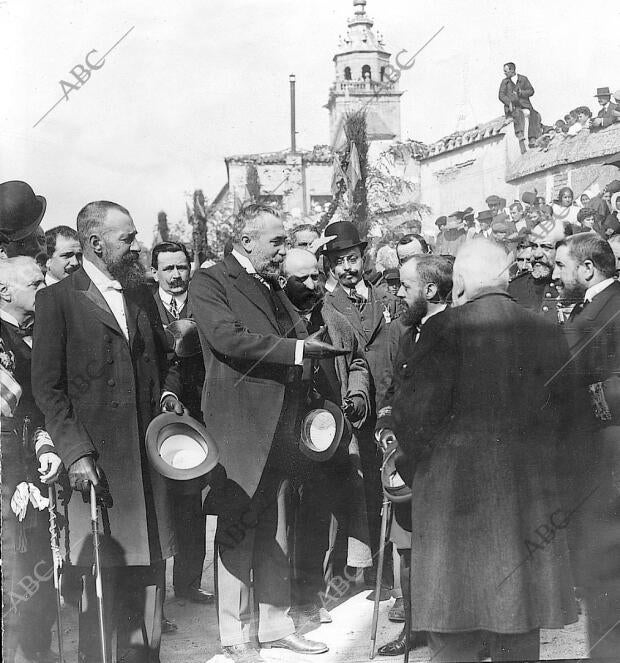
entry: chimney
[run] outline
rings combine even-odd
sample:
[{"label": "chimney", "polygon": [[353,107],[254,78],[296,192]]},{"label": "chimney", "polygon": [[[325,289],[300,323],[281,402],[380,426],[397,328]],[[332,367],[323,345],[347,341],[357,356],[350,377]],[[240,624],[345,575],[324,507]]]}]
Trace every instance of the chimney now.
[{"label": "chimney", "polygon": [[295,75],[291,73],[289,77],[290,85],[290,123],[291,145],[291,153],[296,154],[296,131],[295,108]]}]

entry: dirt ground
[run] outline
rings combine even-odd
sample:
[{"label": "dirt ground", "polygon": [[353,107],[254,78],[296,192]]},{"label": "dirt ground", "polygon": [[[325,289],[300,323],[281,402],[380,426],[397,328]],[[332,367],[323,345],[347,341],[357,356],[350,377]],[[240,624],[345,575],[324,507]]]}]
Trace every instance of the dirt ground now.
[{"label": "dirt ground", "polygon": [[[266,661],[280,661],[293,663],[302,660],[313,661],[317,663],[368,662],[373,604],[367,600],[368,589],[352,596],[331,610],[333,623],[319,626],[305,624],[301,629],[309,638],[325,642],[330,648],[328,653],[315,657],[300,656],[283,650],[262,650],[261,655]],[[177,633],[162,636],[161,663],[225,663],[229,660],[220,654],[216,612],[214,605],[199,605],[175,598],[172,588],[172,566],[169,562],[167,570],[167,597],[165,605],[165,616],[177,624]],[[582,614],[578,623],[561,630],[549,630],[541,632],[541,660],[581,659],[587,657],[587,649],[584,618]],[[66,663],[77,663],[77,620],[73,610],[66,606],[63,610],[63,626]],[[400,631],[401,625],[389,622],[386,615],[393,601],[380,603],[379,624],[377,635],[377,647],[394,638]],[[207,552],[202,588],[212,592],[214,587],[213,550],[211,544]],[[410,659],[411,663],[427,663],[430,659],[428,648],[423,648],[411,652]],[[212,542],[214,519],[208,518],[208,541]],[[401,657],[376,657],[378,661],[402,661]],[[18,657],[15,663],[25,663]]]}]

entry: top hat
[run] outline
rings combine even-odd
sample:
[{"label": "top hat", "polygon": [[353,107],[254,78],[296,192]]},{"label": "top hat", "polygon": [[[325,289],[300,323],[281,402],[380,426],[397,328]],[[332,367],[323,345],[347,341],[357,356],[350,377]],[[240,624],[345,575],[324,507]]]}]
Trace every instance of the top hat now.
[{"label": "top hat", "polygon": [[396,443],[389,446],[384,455],[383,462],[381,469],[381,478],[384,495],[391,501],[395,503],[404,503],[410,501],[412,496],[412,490],[406,477],[402,476],[408,472],[400,472],[403,468],[403,463],[407,461],[406,457]]},{"label": "top hat", "polygon": [[302,453],[310,459],[319,462],[324,462],[331,459],[341,445],[348,446],[352,434],[350,425],[339,406],[325,398],[321,407],[311,410],[302,421],[299,447]]},{"label": "top hat", "polygon": [[610,88],[608,87],[601,87],[597,88],[597,91],[594,96],[596,97],[607,96],[611,96]]},{"label": "top hat", "polygon": [[42,196],[36,196],[31,187],[24,181],[8,181],[0,184],[0,239],[7,242],[21,240],[31,234],[39,225],[46,209],[46,199]]},{"label": "top hat", "polygon": [[219,463],[219,451],[216,443],[204,426],[187,414],[179,415],[173,412],[164,412],[153,419],[146,430],[146,450],[149,461],[154,468],[165,477],[178,481],[185,481],[199,478],[207,474]]},{"label": "top hat", "polygon": [[477,218],[478,222],[484,222],[486,221],[491,222],[494,217],[493,213],[489,210],[484,210],[480,212],[479,211]]},{"label": "top hat", "polygon": [[169,348],[179,357],[189,357],[201,354],[201,346],[196,322],[192,319],[182,318],[174,321],[165,326],[166,337],[169,343]]},{"label": "top hat", "polygon": [[341,221],[335,222],[327,226],[325,230],[325,237],[333,237],[328,246],[323,249],[323,253],[329,253],[337,251],[344,250],[358,246],[364,251],[368,243],[361,240],[357,227],[351,221]]}]

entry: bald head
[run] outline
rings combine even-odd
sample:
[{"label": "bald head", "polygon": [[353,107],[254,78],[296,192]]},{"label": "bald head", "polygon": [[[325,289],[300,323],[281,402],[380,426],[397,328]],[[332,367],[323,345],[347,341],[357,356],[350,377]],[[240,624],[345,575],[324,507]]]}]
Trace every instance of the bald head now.
[{"label": "bald head", "polygon": [[320,296],[320,289],[318,285],[319,274],[317,260],[314,254],[304,249],[294,248],[287,251],[282,267],[282,276],[281,281],[288,298],[299,311],[307,311],[317,302]]},{"label": "bald head", "polygon": [[282,268],[282,272],[285,277],[296,276],[301,276],[302,273],[306,274],[314,270],[318,271],[317,260],[314,254],[305,249],[297,248],[293,248],[288,250],[283,262]]},{"label": "bald head", "polygon": [[453,300],[456,305],[462,305],[487,288],[507,288],[509,277],[509,267],[507,254],[503,246],[491,241],[479,238],[465,243],[458,252],[454,264],[454,277]]}]

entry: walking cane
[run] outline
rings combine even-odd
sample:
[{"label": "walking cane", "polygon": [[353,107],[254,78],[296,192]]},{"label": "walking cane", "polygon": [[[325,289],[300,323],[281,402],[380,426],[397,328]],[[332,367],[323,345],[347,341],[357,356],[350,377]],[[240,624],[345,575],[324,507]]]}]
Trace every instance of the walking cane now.
[{"label": "walking cane", "polygon": [[48,486],[48,504],[49,522],[50,542],[53,565],[53,579],[56,596],[57,622],[57,634],[59,653],[59,662],[64,663],[64,657],[63,636],[61,610],[60,573],[62,565],[62,560],[60,552],[56,510],[56,492],[54,484]]},{"label": "walking cane", "polygon": [[381,525],[380,542],[378,564],[375,591],[373,614],[371,629],[371,642],[369,659],[374,659],[375,653],[379,606],[380,602],[380,594],[385,551],[385,547],[388,524],[391,512],[391,503],[387,496],[384,496],[381,513]]},{"label": "walking cane", "polygon": [[91,524],[93,540],[94,562],[95,588],[96,590],[100,637],[102,663],[107,663],[107,658],[106,635],[104,621],[103,592],[102,585],[102,570],[100,556],[100,545],[98,525],[97,506],[96,494],[94,485],[90,483],[90,500]]}]

